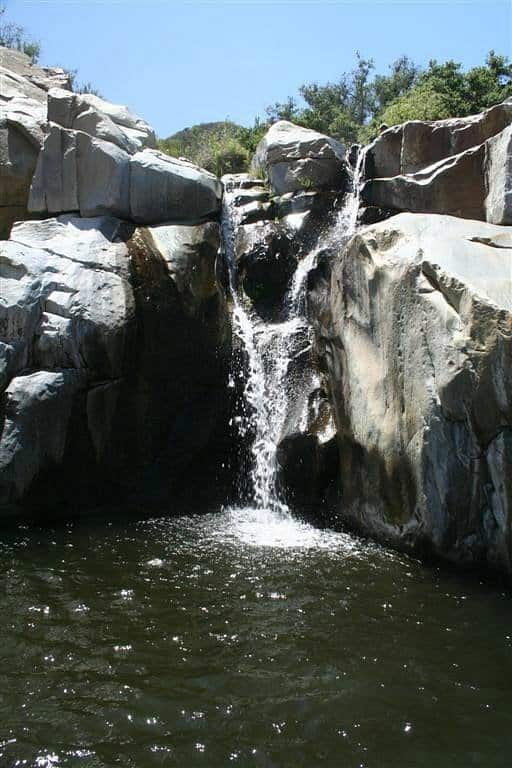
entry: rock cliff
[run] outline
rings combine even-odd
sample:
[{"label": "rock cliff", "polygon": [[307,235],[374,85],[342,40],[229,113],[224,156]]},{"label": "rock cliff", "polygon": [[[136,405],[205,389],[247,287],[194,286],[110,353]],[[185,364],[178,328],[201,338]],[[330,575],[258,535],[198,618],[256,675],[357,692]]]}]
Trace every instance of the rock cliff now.
[{"label": "rock cliff", "polygon": [[428,122],[414,121],[385,130],[359,157],[331,138],[281,120],[270,128],[256,151],[251,174],[226,175],[221,181],[187,161],[158,153],[151,126],[125,108],[90,95],[72,93],[62,70],[37,69],[22,55],[0,49],[0,445],[0,515],[67,510],[123,499],[174,498],[182,486],[201,489],[208,502],[227,498],[223,483],[232,480],[231,457],[251,468],[253,487],[240,490],[253,503],[304,511],[318,519],[324,516],[395,545],[465,564],[485,564],[512,573],[512,104],[508,101],[470,118]]},{"label": "rock cliff", "polygon": [[319,351],[324,361],[335,412],[340,453],[341,515],[357,529],[406,546],[423,549],[462,562],[486,561],[510,571],[510,538],[512,418],[512,232],[502,227],[445,216],[404,213],[360,231],[335,258],[327,287],[320,280],[311,295],[311,305],[317,327]]},{"label": "rock cliff", "polygon": [[217,278],[216,265],[220,242],[219,213],[221,182],[190,163],[174,160],[154,150],[155,135],[147,124],[124,107],[66,90],[63,72],[32,68],[24,56],[1,49],[3,73],[1,92],[5,150],[0,154],[1,194],[5,203],[4,234],[11,228],[11,219],[38,218],[14,224],[8,240],[0,243],[0,514],[73,512],[88,505],[178,492],[196,460],[195,476],[209,477],[209,494],[213,496],[227,448],[229,397],[227,382],[231,340],[225,293]]}]

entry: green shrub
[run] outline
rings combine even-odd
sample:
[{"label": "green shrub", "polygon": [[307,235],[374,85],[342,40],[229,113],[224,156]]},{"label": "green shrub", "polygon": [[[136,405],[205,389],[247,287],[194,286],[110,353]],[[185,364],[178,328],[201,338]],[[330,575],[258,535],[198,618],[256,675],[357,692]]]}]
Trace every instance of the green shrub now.
[{"label": "green shrub", "polygon": [[25,29],[20,25],[5,19],[7,10],[4,4],[0,4],[0,45],[9,48],[17,50],[24,53],[31,58],[33,64],[39,59],[41,47],[38,42],[28,37]]},{"label": "green shrub", "polygon": [[179,157],[185,157],[199,166],[219,176],[228,173],[238,173],[247,171],[260,133],[262,135],[265,129],[257,125],[257,130],[242,127],[230,121],[200,124],[183,130],[165,139],[160,139],[157,144],[160,150],[172,156]]}]

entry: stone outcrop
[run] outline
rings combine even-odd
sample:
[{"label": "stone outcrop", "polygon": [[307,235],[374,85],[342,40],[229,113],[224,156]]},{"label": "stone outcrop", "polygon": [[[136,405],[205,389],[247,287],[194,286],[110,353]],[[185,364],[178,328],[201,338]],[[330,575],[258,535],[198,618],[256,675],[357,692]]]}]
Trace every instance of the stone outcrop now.
[{"label": "stone outcrop", "polygon": [[47,116],[47,91],[57,85],[62,88],[69,87],[68,76],[60,69],[43,69],[32,65],[28,56],[16,51],[0,47],[0,239],[5,239],[8,235],[13,222],[27,218],[27,204],[29,191],[39,152],[42,147]]},{"label": "stone outcrop", "polygon": [[80,131],[65,129],[55,123],[50,123],[43,148],[40,154],[30,193],[29,208],[31,213],[44,216],[65,212],[77,212],[84,217],[111,215],[143,224],[162,223],[168,221],[199,223],[218,214],[221,200],[221,183],[212,175],[189,162],[172,158],[156,150],[146,149],[131,154],[119,146],[123,141],[114,142]]},{"label": "stone outcrop", "polygon": [[70,75],[61,68],[53,67],[40,67],[32,63],[30,57],[19,51],[0,46],[0,73],[1,77],[0,102],[5,102],[15,98],[30,98],[45,103],[44,93],[55,87],[70,90],[71,86]]},{"label": "stone outcrop", "polygon": [[0,239],[7,238],[13,221],[34,217],[45,217],[74,212],[84,217],[113,216],[142,224],[153,224],[166,222],[197,223],[216,217],[219,213],[222,190],[220,182],[213,176],[189,162],[172,158],[157,151],[155,134],[146,122],[123,106],[113,104],[92,94],[78,94],[69,90],[68,76],[61,70],[40,69],[31,65],[29,59],[23,54],[0,48],[0,181]]},{"label": "stone outcrop", "polygon": [[225,296],[215,271],[220,242],[218,215],[223,187],[214,176],[188,162],[171,158],[155,150],[155,134],[147,123],[125,108],[92,95],[71,93],[63,71],[35,69],[22,54],[7,52],[2,58],[0,103],[0,178],[10,182],[0,185],[0,205],[10,212],[2,234],[7,235],[13,220],[36,216],[45,220],[15,224],[10,239],[0,246],[0,515],[52,507],[56,510],[103,502],[108,494],[163,493],[183,482],[192,461],[201,455],[209,454],[200,471],[211,471],[220,486],[218,457],[227,447],[229,389],[226,384],[231,342]]},{"label": "stone outcrop", "polygon": [[229,325],[222,292],[216,280],[215,266],[219,242],[219,224],[137,228],[112,217],[82,218],[68,215],[39,222],[15,224],[10,240],[0,245],[0,410],[2,417],[0,435],[0,507],[3,515],[52,505],[54,510],[103,500],[108,492],[127,492],[146,488],[148,467],[161,473],[159,489],[172,487],[198,454],[206,449],[212,434],[220,435],[227,421],[227,364],[230,346]]},{"label": "stone outcrop", "polygon": [[403,546],[426,550],[458,562],[485,562],[509,572],[512,568],[511,530],[512,478],[509,464],[512,441],[512,234],[508,228],[445,216],[402,214],[360,231],[334,260],[330,276],[323,271],[312,280],[310,304],[318,336],[318,351],[324,364],[334,409],[340,454],[339,466],[342,494],[340,515],[357,529]]},{"label": "stone outcrop", "polygon": [[124,106],[113,104],[93,94],[79,94],[56,88],[52,88],[48,94],[48,121],[67,129],[84,132],[101,140],[111,142],[127,152],[132,154],[145,148],[156,148],[156,138],[153,130],[143,119],[133,114]]},{"label": "stone outcrop", "polygon": [[342,192],[347,182],[344,146],[337,141],[315,131],[297,126],[287,121],[281,120],[272,125],[259,144],[252,165],[265,174],[274,193],[278,195],[306,189],[334,189]]},{"label": "stone outcrop", "polygon": [[362,198],[368,205],[400,211],[409,211],[421,213],[441,213],[507,225],[512,223],[512,211],[510,206],[512,159],[512,99],[481,114],[464,119],[425,123],[416,121],[386,130],[367,149],[365,155],[365,176],[367,180],[362,190]]},{"label": "stone outcrop", "polygon": [[435,121],[410,121],[383,131],[365,150],[364,169],[365,178],[382,178],[414,173],[437,162],[482,144],[490,138],[497,135],[512,123],[512,98],[481,113],[465,118],[459,118]]},{"label": "stone outcrop", "polygon": [[142,224],[151,224],[173,221],[198,223],[219,214],[222,187],[216,177],[186,161],[170,157],[156,150],[154,133],[147,123],[124,108],[88,94],[76,94],[52,88],[48,94],[48,128],[31,187],[28,208],[33,215],[44,216],[76,211],[83,217],[110,215]]}]

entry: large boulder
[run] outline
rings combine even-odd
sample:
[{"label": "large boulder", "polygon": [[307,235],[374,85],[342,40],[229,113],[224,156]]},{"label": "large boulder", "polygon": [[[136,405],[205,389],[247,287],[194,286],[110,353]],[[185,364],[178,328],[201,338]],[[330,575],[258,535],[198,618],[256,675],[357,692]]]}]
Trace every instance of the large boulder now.
[{"label": "large boulder", "polygon": [[287,121],[282,120],[273,124],[258,145],[253,162],[254,167],[261,170],[267,177],[274,193],[279,195],[306,189],[329,189],[344,190],[347,180],[344,146],[336,140],[312,130],[301,127]]},{"label": "large boulder", "polygon": [[131,154],[117,142],[106,140],[82,131],[67,129],[55,123],[50,123],[32,182],[29,201],[29,211],[40,216],[76,211],[83,217],[92,217],[100,215],[112,215],[142,224],[162,223],[172,221],[197,223],[216,216],[219,212],[222,190],[220,182],[211,174],[186,161],[182,161],[151,149]]},{"label": "large boulder", "polygon": [[150,150],[145,150],[133,156],[130,162],[130,208],[131,218],[138,223],[156,223],[169,221],[196,222],[219,215],[222,192],[222,185],[215,176],[187,161],[170,157],[163,153]]},{"label": "large boulder", "polygon": [[414,173],[441,160],[481,144],[491,137],[496,135],[512,123],[512,98],[481,113],[464,118],[457,118],[435,121],[410,121],[383,131],[365,150],[364,167],[365,178],[382,178]]},{"label": "large boulder", "polygon": [[4,509],[12,511],[9,501],[14,498],[23,498],[34,481],[40,474],[54,465],[60,465],[64,458],[70,425],[74,398],[85,388],[85,372],[71,370],[57,371],[41,371],[16,377],[10,383],[3,396],[3,426],[0,444],[0,497]]},{"label": "large boulder", "polygon": [[63,88],[69,87],[69,79],[62,69],[43,69],[32,65],[29,57],[17,51],[0,47],[0,239],[6,239],[14,221],[27,218],[27,204],[30,186],[40,150],[43,144],[44,134],[47,117],[47,91],[57,84]]},{"label": "large boulder", "polygon": [[92,94],[79,94],[56,88],[52,88],[48,94],[48,120],[65,128],[84,132],[99,139],[111,142],[127,152],[132,154],[146,147],[151,148],[156,148],[156,138],[153,130],[144,120],[131,112],[126,107],[111,103]]},{"label": "large boulder", "polygon": [[3,514],[40,509],[68,510],[103,500],[111,494],[147,493],[157,475],[162,493],[185,481],[187,469],[202,452],[210,456],[204,467],[216,472],[227,420],[227,366],[230,355],[230,333],[223,292],[217,283],[215,267],[219,241],[219,225],[212,222],[197,226],[163,226],[138,230],[114,217],[86,218],[67,215],[57,218],[14,225],[10,240],[0,246],[0,506]]},{"label": "large boulder", "polygon": [[338,434],[342,498],[339,509],[342,518],[357,529],[405,547],[426,550],[458,562],[486,562],[509,572],[512,568],[511,528],[512,482],[509,465],[512,448],[512,234],[507,228],[445,216],[403,214],[360,231],[334,260],[327,293],[324,278],[311,290],[311,305],[317,331],[317,348],[327,372]]},{"label": "large boulder", "polygon": [[415,172],[383,178],[374,178],[367,181],[361,191],[362,198],[368,205],[397,210],[424,213],[441,213],[498,224],[512,224],[511,192],[512,188],[512,126],[509,125],[501,132],[480,145],[446,158]]},{"label": "large boulder", "polygon": [[486,192],[484,174],[485,149],[482,145],[454,156],[449,157],[412,174],[372,179],[365,183],[361,192],[363,200],[370,206],[374,206],[402,211],[442,213],[469,219],[485,220],[485,202]]},{"label": "large boulder", "polygon": [[49,370],[60,368],[85,368],[93,379],[115,378],[121,375],[124,356],[127,330],[134,315],[134,300],[129,284],[129,265],[126,245],[119,241],[123,236],[123,223],[113,218],[85,219],[64,216],[42,222],[24,222],[14,226],[10,240],[0,246],[0,274],[2,285],[0,304],[0,333],[3,344],[12,347],[11,361],[16,351],[16,371],[34,368]]}]

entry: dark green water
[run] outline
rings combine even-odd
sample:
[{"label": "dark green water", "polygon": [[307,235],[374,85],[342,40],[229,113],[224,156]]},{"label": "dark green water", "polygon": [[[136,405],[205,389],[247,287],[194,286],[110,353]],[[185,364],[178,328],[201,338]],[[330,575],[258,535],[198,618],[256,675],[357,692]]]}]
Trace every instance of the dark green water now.
[{"label": "dark green water", "polygon": [[124,522],[85,521],[52,529],[22,528],[2,534],[0,548],[2,578],[0,644],[0,766],[8,766],[117,766],[143,768],[154,766],[291,766],[357,768],[453,768],[510,766],[512,762],[512,606],[509,596],[473,577],[440,572],[349,537],[246,512]]}]

